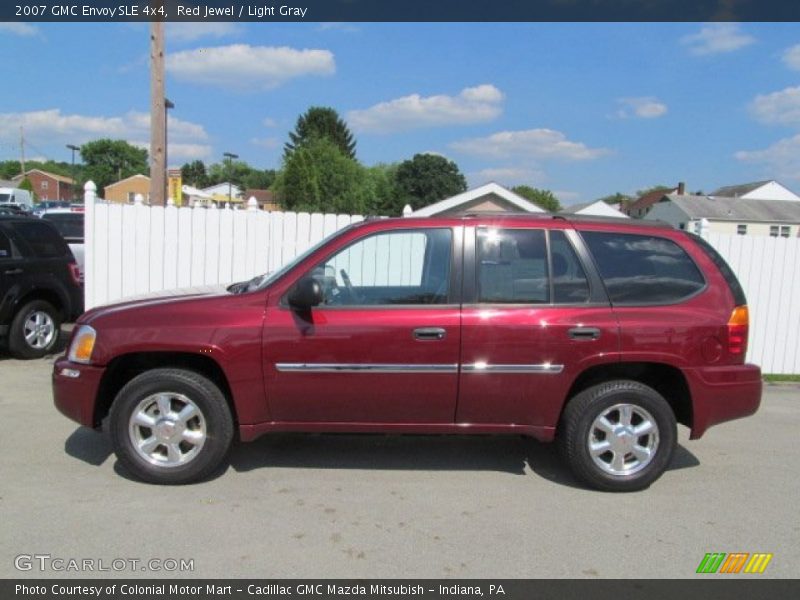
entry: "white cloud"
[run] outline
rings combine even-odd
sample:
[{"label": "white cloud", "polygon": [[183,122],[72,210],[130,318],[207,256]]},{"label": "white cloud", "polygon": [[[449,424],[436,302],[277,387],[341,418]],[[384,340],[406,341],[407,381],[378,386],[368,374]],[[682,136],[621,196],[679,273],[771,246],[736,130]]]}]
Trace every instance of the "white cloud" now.
[{"label": "white cloud", "polygon": [[266,127],[271,128],[277,127],[277,123],[275,119],[267,117],[262,120],[262,124]]},{"label": "white cloud", "polygon": [[758,121],[768,124],[800,125],[800,86],[790,87],[780,91],[768,94],[758,95],[750,105],[750,110]]},{"label": "white cloud", "polygon": [[228,22],[171,22],[166,24],[165,38],[167,42],[175,41],[180,42],[187,42],[209,37],[218,39],[229,36],[235,36],[241,34],[241,29],[236,23]]},{"label": "white cloud", "polygon": [[0,22],[0,32],[5,32],[24,37],[29,37],[41,35],[39,28],[31,24],[19,22]]},{"label": "white cloud", "polygon": [[547,129],[531,129],[515,131],[503,131],[485,137],[468,139],[453,143],[449,146],[458,151],[467,154],[495,158],[502,158],[513,157],[519,159],[532,159],[536,160],[553,159],[558,159],[575,161],[595,159],[610,153],[609,149],[601,148],[592,148],[583,143],[568,140],[564,134],[558,131]]},{"label": "white cloud", "polygon": [[242,89],[273,89],[293,78],[313,75],[317,76],[332,75],[335,71],[334,55],[329,50],[311,49],[300,50],[287,47],[252,46],[244,44],[233,45],[186,50],[168,54],[166,58],[167,71],[177,79],[195,83]]},{"label": "white cloud", "polygon": [[574,204],[578,202],[581,198],[581,194],[577,192],[569,191],[558,190],[554,190],[553,193],[559,200],[563,207],[569,204]]},{"label": "white cloud", "polygon": [[783,139],[761,150],[735,152],[735,158],[743,162],[766,165],[770,177],[783,179],[800,180],[800,133],[792,137]]},{"label": "white cloud", "polygon": [[738,23],[715,23],[704,25],[698,33],[683,36],[680,41],[693,55],[708,55],[732,52],[754,43],[756,38],[748,34],[744,33]]},{"label": "white cloud", "polygon": [[787,49],[783,54],[782,60],[787,67],[793,70],[800,71],[800,44],[794,46]]},{"label": "white cloud", "polygon": [[465,88],[456,96],[438,95],[425,97],[415,94],[380,103],[366,109],[350,111],[347,115],[347,121],[355,130],[365,132],[386,133],[414,128],[477,123],[491,121],[501,114],[504,96],[502,92],[490,83],[473,87]]},{"label": "white cloud", "polygon": [[[122,139],[149,149],[149,143],[141,140],[149,140],[150,132],[150,117],[148,113],[131,111],[121,116],[98,116],[61,113],[61,109],[51,109],[21,113],[0,113],[0,131],[18,131],[20,126],[24,127],[26,138],[36,145],[55,144],[62,146],[66,143],[81,144],[98,138],[111,138]],[[168,115],[169,158],[170,162],[179,158],[204,158],[211,155],[211,147],[206,143],[209,137],[205,129],[202,125],[179,119]]]},{"label": "white cloud", "polygon": [[620,118],[632,118],[630,117],[650,119],[660,117],[668,113],[668,106],[654,97],[628,97],[626,98],[618,98],[617,103],[621,106],[615,115]]},{"label": "white cloud", "polygon": [[[172,167],[195,160],[205,160],[211,157],[212,153],[212,149],[210,145],[204,144],[178,143],[169,141],[167,155],[168,167]],[[130,143],[146,150],[149,152],[150,148],[149,142],[139,141],[131,141]]]}]

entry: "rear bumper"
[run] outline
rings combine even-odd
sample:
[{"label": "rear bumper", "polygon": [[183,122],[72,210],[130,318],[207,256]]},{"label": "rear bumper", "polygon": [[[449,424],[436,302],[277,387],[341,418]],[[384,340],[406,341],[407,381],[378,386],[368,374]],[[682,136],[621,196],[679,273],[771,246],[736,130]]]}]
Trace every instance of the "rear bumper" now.
[{"label": "rear bumper", "polygon": [[693,409],[691,439],[696,439],[702,436],[709,427],[727,421],[751,415],[757,411],[760,405],[762,389],[761,370],[757,365],[746,364],[742,365],[719,367],[708,367],[684,370],[692,397]]},{"label": "rear bumper", "polygon": [[101,380],[104,372],[104,368],[72,363],[64,357],[55,362],[52,378],[53,395],[56,408],[67,417],[87,427],[93,427],[97,425],[94,421],[95,406]]}]

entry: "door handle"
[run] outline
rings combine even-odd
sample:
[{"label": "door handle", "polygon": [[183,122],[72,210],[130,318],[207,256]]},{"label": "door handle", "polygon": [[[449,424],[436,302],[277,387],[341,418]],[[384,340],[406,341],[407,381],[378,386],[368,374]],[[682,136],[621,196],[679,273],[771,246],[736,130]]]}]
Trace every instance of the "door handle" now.
[{"label": "door handle", "polygon": [[4,271],[5,276],[6,275],[14,275],[21,274],[24,272],[22,268],[14,268],[16,269],[11,269]]},{"label": "door handle", "polygon": [[430,341],[443,340],[446,336],[446,330],[442,328],[432,327],[427,327],[423,328],[418,328],[413,330],[413,337],[418,340],[425,341]]},{"label": "door handle", "polygon": [[599,338],[601,334],[600,328],[590,327],[575,327],[568,330],[569,338],[575,340],[595,340]]}]

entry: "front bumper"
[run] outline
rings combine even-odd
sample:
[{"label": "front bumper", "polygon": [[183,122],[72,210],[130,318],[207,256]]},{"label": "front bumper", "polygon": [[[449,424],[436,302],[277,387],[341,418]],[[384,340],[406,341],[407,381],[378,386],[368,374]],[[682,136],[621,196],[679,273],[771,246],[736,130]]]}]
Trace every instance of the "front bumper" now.
[{"label": "front bumper", "polygon": [[762,390],[761,370],[758,366],[750,364],[719,367],[705,367],[685,370],[692,398],[693,409],[691,435],[690,439],[696,439],[702,436],[709,427],[727,421],[751,415],[757,411],[760,405]]},{"label": "front bumper", "polygon": [[105,368],[74,363],[62,357],[55,362],[52,378],[53,395],[56,408],[67,417],[87,427],[96,427],[94,416],[99,387]]}]

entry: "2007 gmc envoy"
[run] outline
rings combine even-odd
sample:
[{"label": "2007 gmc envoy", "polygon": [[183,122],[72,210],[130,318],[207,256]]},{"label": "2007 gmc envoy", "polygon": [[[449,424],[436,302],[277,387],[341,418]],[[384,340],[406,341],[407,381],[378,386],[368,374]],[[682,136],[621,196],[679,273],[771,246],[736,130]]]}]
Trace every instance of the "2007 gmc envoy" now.
[{"label": "2007 gmc envoy", "polygon": [[339,231],[276,272],[233,285],[219,293],[128,302],[89,310],[77,322],[66,355],[56,362],[53,377],[55,404],[66,416],[95,429],[107,418],[117,459],[136,476],[149,482],[178,484],[204,479],[222,464],[236,432],[243,442],[271,432],[327,432],[520,434],[557,443],[566,462],[581,481],[600,490],[628,491],[646,488],[665,471],[676,447],[676,422],[689,426],[693,440],[717,423],[755,413],[761,400],[760,367],[745,363],[749,317],[743,290],[724,260],[702,238],[658,224],[553,216],[488,215],[368,220]]}]

